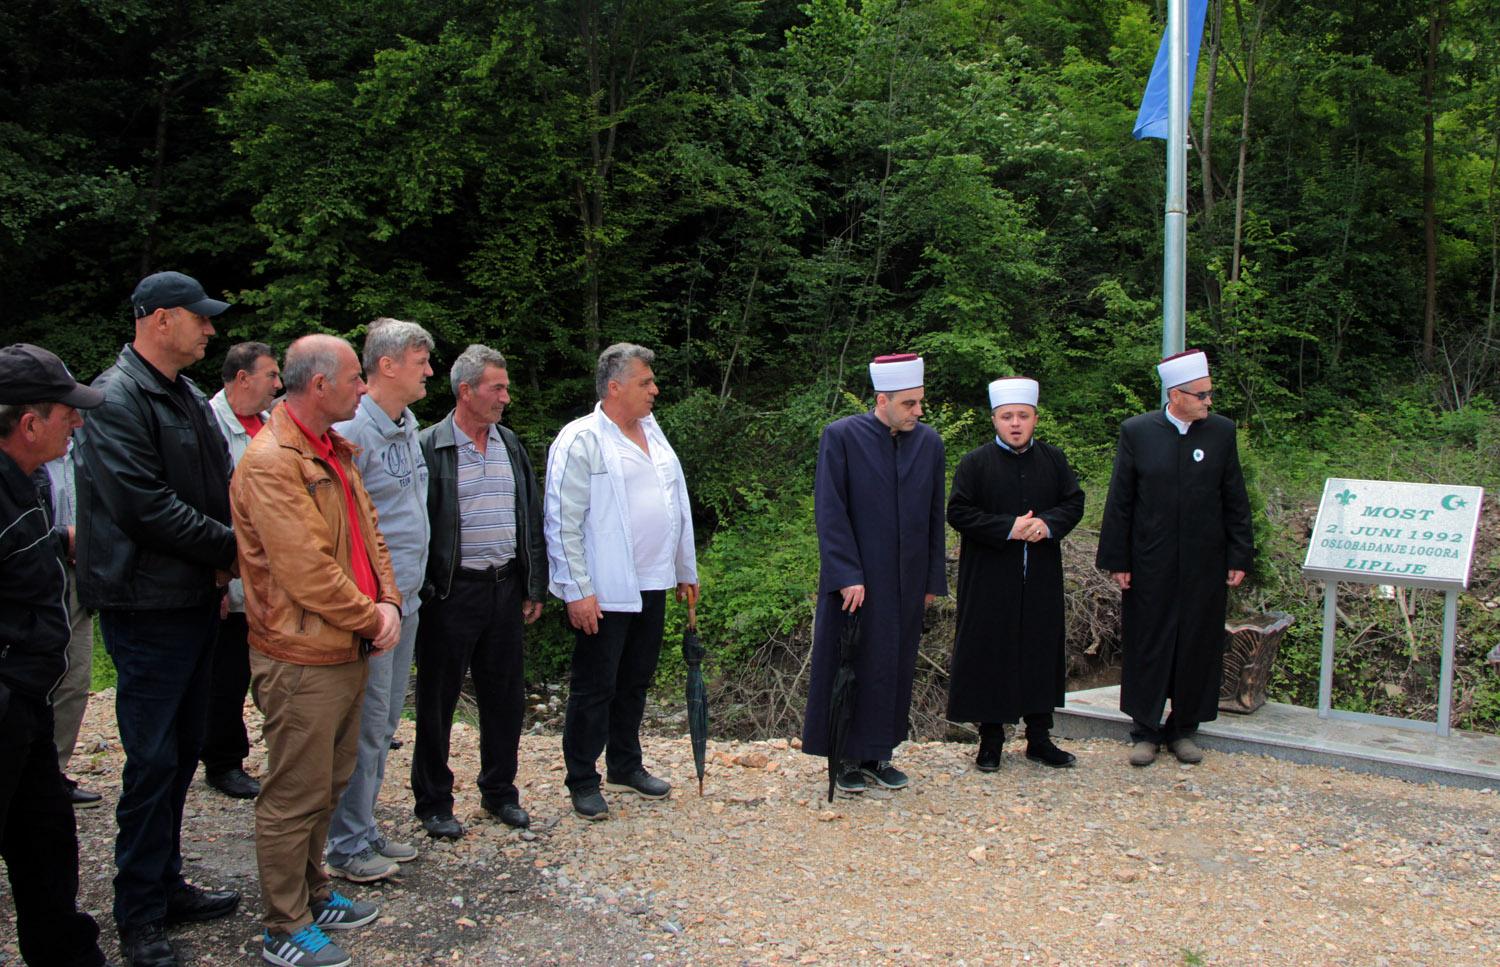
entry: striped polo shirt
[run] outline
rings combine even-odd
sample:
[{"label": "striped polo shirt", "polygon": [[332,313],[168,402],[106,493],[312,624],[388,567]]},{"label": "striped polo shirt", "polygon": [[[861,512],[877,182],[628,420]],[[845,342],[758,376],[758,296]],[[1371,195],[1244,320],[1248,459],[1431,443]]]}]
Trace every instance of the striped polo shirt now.
[{"label": "striped polo shirt", "polygon": [[453,427],[457,454],[457,490],[460,525],[459,567],[479,570],[504,564],[515,558],[517,541],[516,486],[508,454],[496,427],[491,424],[485,452],[481,454],[472,441],[455,422]]}]

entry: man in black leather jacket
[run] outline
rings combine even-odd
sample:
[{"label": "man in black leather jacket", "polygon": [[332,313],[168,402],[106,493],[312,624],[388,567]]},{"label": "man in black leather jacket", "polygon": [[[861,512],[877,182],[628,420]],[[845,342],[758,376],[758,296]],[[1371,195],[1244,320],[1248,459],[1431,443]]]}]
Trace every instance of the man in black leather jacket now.
[{"label": "man in black leather jacket", "polygon": [[221,596],[237,558],[228,500],[229,456],[203,393],[180,372],[203,356],[217,316],[228,304],[207,297],[198,282],[177,272],[161,272],[141,280],[132,297],[136,337],[94,384],[106,398],[77,439],[77,576],[82,604],[98,611],[103,639],[117,669],[116,714],[126,762],[118,807],[113,910],[125,958],[139,967],[178,964],[177,957],[163,930],[173,924],[211,919],[234,911],[239,893],[206,891],[183,880],[179,833],[187,790],[195,771],[206,724],[212,649],[216,637]]},{"label": "man in black leather jacket", "polygon": [[82,422],[78,409],[98,407],[103,395],[76,383],[56,355],[34,346],[19,344],[0,349],[0,845],[15,899],[17,933],[22,959],[29,964],[97,965],[106,962],[97,944],[98,928],[92,918],[77,909],[78,847],[73,810],[53,745],[52,695],[67,669],[67,646],[71,635],[64,564],[69,542],[68,528],[53,526],[50,504],[39,495],[38,480],[45,480],[44,463],[65,453],[70,432]]}]

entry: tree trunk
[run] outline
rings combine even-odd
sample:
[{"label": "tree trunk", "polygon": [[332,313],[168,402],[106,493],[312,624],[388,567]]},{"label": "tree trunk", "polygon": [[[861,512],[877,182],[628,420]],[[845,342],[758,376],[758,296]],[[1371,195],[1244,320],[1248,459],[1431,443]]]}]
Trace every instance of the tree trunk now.
[{"label": "tree trunk", "polygon": [[1436,321],[1436,305],[1437,231],[1435,205],[1436,189],[1435,156],[1435,96],[1437,61],[1447,6],[1446,0],[1435,0],[1430,9],[1425,69],[1423,76],[1424,119],[1423,194],[1424,236],[1426,260],[1422,356],[1424,364],[1429,366],[1433,363]]},{"label": "tree trunk", "polygon": [[[1211,252],[1217,245],[1217,238],[1214,211],[1215,204],[1212,159],[1212,126],[1214,99],[1221,43],[1223,0],[1213,0],[1213,16],[1210,37],[1208,74],[1206,84],[1198,149],[1200,159],[1203,203],[1204,249]],[[1218,282],[1211,270],[1204,271],[1204,284],[1211,317],[1218,322],[1220,295]]]},{"label": "tree trunk", "polygon": [[1243,251],[1243,230],[1251,107],[1254,86],[1257,74],[1256,55],[1266,13],[1275,4],[1270,0],[1264,0],[1256,6],[1254,23],[1248,34],[1240,0],[1235,0],[1235,12],[1239,23],[1243,55],[1242,81],[1244,86],[1236,177],[1235,210],[1231,264],[1229,282],[1237,282],[1240,276]]},{"label": "tree trunk", "polygon": [[[589,161],[587,169],[580,173],[576,193],[584,247],[584,303],[583,314],[584,342],[589,354],[598,354],[602,336],[601,277],[604,254],[602,242],[609,204],[608,190],[621,113],[625,110],[644,40],[637,24],[630,23],[624,8],[616,12],[616,20],[606,28],[602,9],[595,0],[582,0],[578,7],[578,28],[585,61],[584,93]],[[621,60],[621,43],[628,45]]]},{"label": "tree trunk", "polygon": [[157,224],[160,218],[161,198],[164,187],[168,124],[168,112],[171,94],[169,81],[164,77],[158,90],[157,105],[157,116],[153,146],[154,154],[151,180],[146,196],[146,210],[143,219],[144,236],[140,253],[139,276],[144,277],[152,273],[155,262],[155,248],[157,240]]},{"label": "tree trunk", "polygon": [[[1491,277],[1489,288],[1488,308],[1483,338],[1478,348],[1480,358],[1475,368],[1480,374],[1488,372],[1489,358],[1495,347],[1495,335],[1497,316],[1497,298],[1500,294],[1500,85],[1496,85],[1496,98],[1492,121],[1494,133],[1491,168],[1488,185],[1487,209],[1491,222]],[[1496,80],[1500,80],[1499,70]]]},{"label": "tree trunk", "polygon": [[1220,55],[1223,0],[1213,0],[1213,18],[1210,37],[1209,63],[1202,116],[1201,132],[1198,147],[1201,170],[1204,222],[1211,240],[1214,220],[1214,198],[1211,149],[1213,108],[1219,57]]}]

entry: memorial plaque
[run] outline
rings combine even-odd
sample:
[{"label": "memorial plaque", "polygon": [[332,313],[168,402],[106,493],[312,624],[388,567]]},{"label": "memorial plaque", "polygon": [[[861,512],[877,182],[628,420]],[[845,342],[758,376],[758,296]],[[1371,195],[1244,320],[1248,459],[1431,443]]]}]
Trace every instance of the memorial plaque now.
[{"label": "memorial plaque", "polygon": [[1327,479],[1303,569],[1306,576],[1323,580],[1412,586],[1448,590],[1467,589],[1483,493],[1480,487],[1332,478]]}]

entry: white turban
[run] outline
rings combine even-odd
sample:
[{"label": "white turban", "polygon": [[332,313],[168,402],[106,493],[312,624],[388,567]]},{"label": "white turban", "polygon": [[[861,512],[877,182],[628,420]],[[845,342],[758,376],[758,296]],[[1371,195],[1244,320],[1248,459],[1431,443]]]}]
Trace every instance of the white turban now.
[{"label": "white turban", "polygon": [[1209,376],[1208,358],[1201,350],[1193,349],[1165,358],[1157,366],[1159,376],[1164,389],[1168,389]]},{"label": "white turban", "polygon": [[1039,385],[1036,380],[1023,377],[1007,377],[990,382],[988,389],[991,410],[1007,404],[1025,404],[1036,408],[1039,396]]},{"label": "white turban", "polygon": [[922,358],[913,354],[879,356],[871,362],[869,368],[871,381],[876,392],[890,393],[919,387],[924,384],[924,362]]}]

